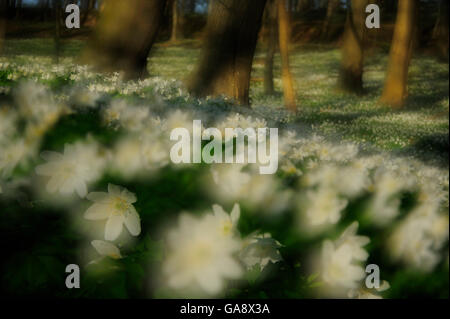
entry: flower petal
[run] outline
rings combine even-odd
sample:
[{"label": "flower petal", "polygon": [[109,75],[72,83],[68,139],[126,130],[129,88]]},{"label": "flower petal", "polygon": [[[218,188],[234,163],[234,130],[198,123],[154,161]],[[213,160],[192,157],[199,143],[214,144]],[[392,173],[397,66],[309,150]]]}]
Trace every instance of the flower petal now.
[{"label": "flower petal", "polygon": [[110,216],[106,223],[105,230],[105,240],[113,241],[118,238],[122,231],[123,225],[123,216],[119,215],[113,215],[111,216]]},{"label": "flower petal", "polygon": [[139,215],[133,206],[132,205],[124,221],[125,224],[130,233],[134,236],[138,236],[140,234],[141,230],[140,219]]}]

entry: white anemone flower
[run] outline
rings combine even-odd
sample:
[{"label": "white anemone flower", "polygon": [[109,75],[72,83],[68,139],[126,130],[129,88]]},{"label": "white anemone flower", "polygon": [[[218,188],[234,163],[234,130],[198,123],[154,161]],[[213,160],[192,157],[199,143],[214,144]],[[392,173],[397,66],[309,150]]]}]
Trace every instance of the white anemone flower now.
[{"label": "white anemone flower", "polygon": [[71,145],[66,144],[64,150],[63,154],[57,152],[49,151],[42,152],[41,157],[48,162],[36,167],[36,174],[50,177],[48,182],[46,188],[49,193],[53,193],[58,192],[64,195],[69,195],[75,192],[83,199],[87,193],[87,184],[96,180],[100,175],[104,163],[103,158],[99,157],[98,148],[96,144],[78,142],[78,143]]},{"label": "white anemone flower", "polygon": [[94,240],[90,243],[95,249],[99,255],[112,258],[114,259],[118,259],[122,258],[119,248],[115,245],[109,242],[101,240]]},{"label": "white anemone flower", "polygon": [[194,292],[199,290],[210,295],[215,295],[220,293],[224,286],[225,279],[237,279],[241,277],[243,273],[240,265],[235,259],[233,255],[238,252],[241,245],[237,238],[230,236],[225,236],[219,231],[220,227],[220,220],[211,214],[208,214],[199,219],[197,219],[187,214],[182,214],[179,219],[179,224],[177,228],[169,232],[167,241],[168,249],[167,257],[162,266],[162,270],[167,278],[167,283],[170,288],[180,291],[191,290]]},{"label": "white anemone flower", "polygon": [[212,206],[214,215],[218,219],[220,227],[220,230],[224,236],[231,236],[237,232],[237,224],[240,217],[240,208],[239,204],[235,203],[232,210],[230,214],[226,213],[221,206],[216,204]]},{"label": "white anemone flower", "polygon": [[341,289],[357,288],[359,286],[359,282],[365,277],[365,270],[359,262],[366,260],[368,256],[366,252],[362,250],[362,246],[364,246],[370,241],[368,237],[355,235],[358,225],[356,221],[346,229],[338,240],[334,242],[327,240],[323,243],[322,252],[322,276],[325,283],[334,288]]},{"label": "white anemone flower", "polygon": [[108,193],[104,192],[93,192],[88,194],[87,198],[95,203],[85,212],[84,217],[89,220],[102,220],[107,219],[105,230],[105,240],[112,241],[118,238],[122,231],[124,223],[129,232],[134,236],[138,236],[141,232],[140,217],[133,205],[137,200],[136,196],[123,187],[111,184],[108,184]]}]

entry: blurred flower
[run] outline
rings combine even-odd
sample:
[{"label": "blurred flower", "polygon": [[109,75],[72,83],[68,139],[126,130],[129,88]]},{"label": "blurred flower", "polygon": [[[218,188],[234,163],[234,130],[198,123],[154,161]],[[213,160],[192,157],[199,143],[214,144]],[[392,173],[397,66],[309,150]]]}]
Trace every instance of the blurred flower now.
[{"label": "blurred flower", "polygon": [[141,231],[140,218],[136,210],[132,204],[137,201],[135,194],[122,187],[111,184],[108,184],[108,193],[102,192],[93,192],[88,194],[87,198],[95,203],[85,212],[84,217],[89,220],[102,220],[107,219],[105,230],[105,239],[111,241],[115,240],[121,233],[124,224],[133,236],[138,236]]},{"label": "blurred flower", "polygon": [[106,256],[114,259],[118,259],[122,258],[119,248],[113,244],[112,243],[101,240],[94,240],[90,243],[101,256]]},{"label": "blurred flower", "polygon": [[186,214],[182,214],[179,218],[179,224],[177,228],[170,231],[167,238],[168,252],[167,257],[163,264],[162,270],[168,279],[168,286],[176,290],[191,289],[198,289],[212,295],[220,293],[224,285],[224,279],[236,279],[240,278],[243,272],[239,264],[233,256],[240,249],[240,240],[231,236],[223,236],[223,233],[219,231],[221,227],[221,221],[213,215],[208,214],[199,219],[196,219]]},{"label": "blurred flower", "polygon": [[372,293],[374,289],[377,292],[383,292],[389,289],[390,285],[387,281],[383,281],[379,288],[367,289],[369,288],[350,289],[348,293],[348,297],[354,299],[383,299],[380,295]]},{"label": "blurred flower", "polygon": [[87,193],[87,183],[94,181],[99,177],[104,165],[104,159],[99,154],[98,146],[94,143],[88,143],[78,142],[71,145],[67,144],[65,145],[63,154],[57,152],[49,151],[42,152],[41,157],[48,162],[36,167],[36,174],[51,177],[48,182],[46,188],[49,193],[53,193],[57,192],[66,195],[76,192],[80,197],[84,198]]},{"label": "blurred flower", "polygon": [[219,205],[215,204],[212,206],[214,215],[218,220],[220,226],[220,230],[224,236],[231,236],[237,232],[237,225],[240,215],[240,206],[236,203],[233,208],[230,214],[226,213],[223,208]]},{"label": "blurred flower", "polygon": [[358,286],[358,282],[365,277],[365,272],[363,267],[356,262],[366,261],[368,254],[361,248],[364,246],[371,240],[364,236],[357,236],[355,235],[358,225],[356,221],[346,229],[338,240],[334,242],[329,240],[324,241],[322,249],[322,273],[323,281],[328,285],[334,288],[355,288]]}]

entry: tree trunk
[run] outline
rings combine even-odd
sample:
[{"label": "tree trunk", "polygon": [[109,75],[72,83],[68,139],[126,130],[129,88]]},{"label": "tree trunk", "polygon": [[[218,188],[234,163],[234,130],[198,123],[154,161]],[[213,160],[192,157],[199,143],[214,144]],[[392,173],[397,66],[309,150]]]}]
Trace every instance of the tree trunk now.
[{"label": "tree trunk", "polygon": [[61,9],[60,5],[61,5],[60,1],[56,0],[53,0],[52,5],[54,12],[54,21],[55,25],[54,36],[55,56],[55,62],[59,64],[59,60],[61,48],[61,20],[60,22],[61,16]]},{"label": "tree trunk", "polygon": [[22,0],[17,0],[16,9],[16,16],[15,14],[16,19],[20,19],[22,14]]},{"label": "tree trunk", "polygon": [[83,56],[83,61],[87,63],[93,63],[98,70],[103,71],[123,71],[126,79],[139,78],[147,76],[147,59],[157,35],[163,15],[164,9],[166,4],[166,0],[103,0],[103,8],[96,29]]},{"label": "tree trunk", "polygon": [[178,5],[178,1],[176,0],[172,0],[172,24],[171,37],[170,41],[172,42],[176,42],[178,39],[178,28],[179,18]]},{"label": "tree trunk", "polygon": [[362,74],[363,76],[364,49],[365,21],[365,9],[368,2],[367,0],[352,0],[350,6],[350,0],[347,5],[347,16],[341,52],[342,58],[339,79],[339,85],[343,90],[354,93],[362,93],[363,89]]},{"label": "tree trunk", "polygon": [[439,14],[435,26],[433,30],[433,39],[439,57],[447,61],[449,57],[449,19],[448,21],[449,13],[449,0],[441,0],[439,8]]},{"label": "tree trunk", "polygon": [[397,15],[393,38],[390,51],[389,62],[383,93],[380,101],[393,107],[399,108],[403,106],[407,96],[407,86],[408,70],[411,57],[415,13],[417,4],[416,0],[399,0]]},{"label": "tree trunk", "polygon": [[285,106],[291,111],[296,111],[296,99],[293,79],[290,68],[289,57],[289,51],[290,33],[291,35],[290,26],[290,18],[286,8],[286,4],[285,0],[276,0],[277,2],[278,15],[279,29],[279,43],[281,60],[282,68],[282,77],[284,98]]},{"label": "tree trunk", "polygon": [[187,82],[187,86],[190,92],[198,96],[217,96],[224,95],[233,99],[241,105],[249,105],[249,95],[250,77],[253,58],[266,0],[212,0],[209,4],[209,12],[202,52],[196,69]]},{"label": "tree trunk", "polygon": [[274,0],[268,0],[266,7],[265,15],[267,28],[267,50],[265,59],[264,82],[264,91],[266,95],[273,95],[275,91],[274,86],[273,75],[273,71],[274,57],[276,49],[277,43],[277,23],[277,9],[274,5]]},{"label": "tree trunk", "polygon": [[310,0],[298,0],[297,5],[296,11],[302,13],[304,13],[304,11],[308,11],[310,8]]},{"label": "tree trunk", "polygon": [[322,26],[321,34],[323,38],[327,38],[328,36],[331,20],[336,9],[338,8],[340,0],[328,0],[327,11],[325,19]]},{"label": "tree trunk", "polygon": [[5,33],[6,33],[7,15],[7,11],[8,5],[7,0],[0,0],[0,53],[2,53],[4,41]]}]

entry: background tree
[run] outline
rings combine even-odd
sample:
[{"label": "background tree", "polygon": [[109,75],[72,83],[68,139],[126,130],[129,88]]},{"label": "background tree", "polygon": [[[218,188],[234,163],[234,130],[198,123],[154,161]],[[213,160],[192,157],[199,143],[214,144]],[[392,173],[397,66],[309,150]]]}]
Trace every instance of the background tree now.
[{"label": "background tree", "polygon": [[340,0],[328,0],[326,16],[322,25],[322,29],[321,32],[322,38],[326,39],[328,36],[331,22],[334,13],[339,6],[340,4]]},{"label": "background tree", "polygon": [[224,95],[232,98],[241,105],[249,105],[249,95],[250,77],[258,33],[261,23],[266,0],[211,0],[209,4],[209,14],[200,58],[196,68],[187,82],[188,90],[197,96]]},{"label": "background tree", "polygon": [[176,42],[178,39],[179,16],[179,5],[177,0],[172,0],[171,7],[172,5],[172,23],[171,36],[170,41],[172,42]]},{"label": "background tree", "polygon": [[433,30],[433,41],[437,50],[438,56],[444,60],[448,60],[449,54],[449,19],[448,21],[449,13],[449,0],[441,0],[440,2],[438,18],[436,22],[435,26]]},{"label": "background tree", "polygon": [[289,47],[291,31],[290,22],[290,17],[286,7],[286,0],[276,0],[278,13],[279,33],[279,43],[281,60],[282,68],[282,76],[284,99],[285,106],[292,111],[296,111],[296,98],[294,86],[294,81],[291,73],[289,59]]},{"label": "background tree", "polygon": [[365,19],[365,9],[368,3],[368,0],[349,0],[347,3],[347,15],[341,51],[342,58],[339,79],[339,85],[343,90],[356,93],[362,93],[363,89],[362,74],[363,76],[364,49]]},{"label": "background tree", "polygon": [[126,78],[138,78],[147,75],[147,58],[157,36],[166,3],[166,0],[130,0],[126,1],[118,0],[103,0],[104,7],[95,30],[89,42],[88,47],[83,56],[83,60],[88,63],[93,63],[99,70],[106,71],[123,71]]},{"label": "background tree", "polygon": [[388,68],[383,93],[381,99],[382,103],[388,104],[394,107],[403,107],[407,94],[407,82],[409,65],[411,57],[413,34],[416,12],[417,0],[399,0],[398,4],[397,15],[393,38],[390,52]]},{"label": "background tree", "polygon": [[277,9],[274,0],[268,0],[266,5],[265,14],[265,20],[267,31],[267,49],[265,58],[264,79],[264,93],[268,95],[273,95],[275,92],[274,87],[273,72],[274,58],[276,50],[277,44]]}]

